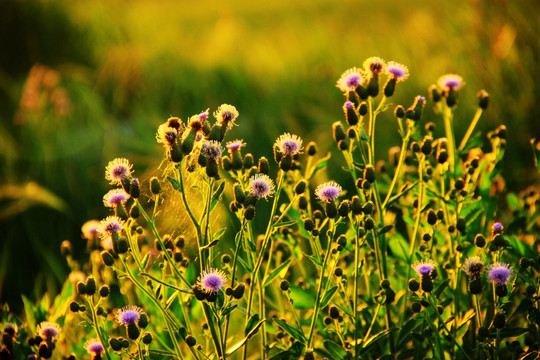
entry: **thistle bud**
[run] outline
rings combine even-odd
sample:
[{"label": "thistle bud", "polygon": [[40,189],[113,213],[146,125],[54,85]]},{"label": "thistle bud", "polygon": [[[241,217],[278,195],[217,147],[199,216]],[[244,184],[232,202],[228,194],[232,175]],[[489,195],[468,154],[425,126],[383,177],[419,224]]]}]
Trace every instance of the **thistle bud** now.
[{"label": "thistle bud", "polygon": [[356,215],[360,215],[363,211],[363,209],[362,204],[360,199],[356,194],[351,200],[351,209],[353,214]]},{"label": "thistle bud", "polygon": [[130,217],[134,219],[137,219],[139,217],[140,213],[140,211],[137,205],[135,204],[131,207],[130,212]]},{"label": "thistle bud", "polygon": [[305,219],[303,223],[304,225],[305,230],[310,231],[311,231],[315,228],[315,224],[314,223],[311,219],[307,218],[309,219]]},{"label": "thistle bud", "polygon": [[152,194],[157,195],[161,192],[161,185],[157,177],[152,177],[150,181],[150,189],[152,193]]},{"label": "thistle bud", "polygon": [[308,204],[307,199],[305,196],[300,196],[298,199],[298,205],[299,209],[303,210],[307,209]]},{"label": "thistle bud", "polygon": [[290,286],[288,281],[284,279],[285,280],[282,280],[280,284],[280,288],[282,291],[286,291],[288,290]]},{"label": "thistle bud", "polygon": [[364,225],[365,229],[369,231],[369,230],[373,230],[375,226],[374,220],[370,217],[367,217],[364,221]]},{"label": "thistle bud", "polygon": [[336,122],[334,122],[332,127],[333,129],[333,136],[335,141],[338,142],[345,139],[346,137],[346,135],[342,126],[340,122],[338,121]]},{"label": "thistle bud", "polygon": [[316,143],[312,141],[313,142],[309,142],[306,147],[306,151],[309,156],[314,156],[317,152],[318,149]]},{"label": "thistle bud", "polygon": [[431,154],[432,150],[432,139],[427,137],[425,137],[423,142],[422,145],[421,150],[423,154],[427,156]]},{"label": "thistle bud", "polygon": [[112,255],[108,252],[106,251],[102,251],[100,255],[101,258],[103,263],[107,266],[112,266],[114,263],[114,259]]},{"label": "thistle bud", "polygon": [[477,96],[478,100],[478,106],[483,110],[487,109],[487,108],[489,104],[489,95],[485,90],[481,90],[478,94]]},{"label": "thistle bud", "polygon": [[482,282],[481,277],[477,276],[478,277],[471,278],[469,285],[469,292],[472,294],[479,294],[482,292],[483,286]]},{"label": "thistle bud", "polygon": [[243,187],[239,184],[235,184],[234,189],[234,195],[235,201],[239,204],[243,204],[246,198],[246,195],[242,188]]},{"label": "thistle bud", "polygon": [[428,274],[424,275],[422,275],[421,280],[421,286],[423,291],[427,293],[431,292],[433,289],[433,284],[431,276]]},{"label": "thistle bud", "polygon": [[269,164],[268,160],[266,157],[262,157],[259,159],[258,166],[258,171],[259,173],[268,175],[270,170],[269,167],[270,167]]},{"label": "thistle bud", "polygon": [[348,101],[343,105],[343,109],[347,123],[351,126],[356,125],[358,122],[358,116],[354,107],[354,106],[353,102]]},{"label": "thistle bud", "polygon": [[419,287],[420,289],[420,284],[416,279],[412,278],[411,278],[408,283],[409,290],[413,291],[414,292],[418,291]]},{"label": "thistle bud", "polygon": [[247,221],[248,219],[248,221],[253,219],[255,215],[255,207],[251,205],[250,205],[245,209],[244,216]]},{"label": "thistle bud", "polygon": [[498,311],[495,315],[493,319],[493,326],[498,329],[503,329],[506,323],[506,317],[503,311]]},{"label": "thistle bud", "polygon": [[206,175],[211,178],[217,178],[218,176],[218,169],[219,169],[217,161],[213,159],[208,158],[207,160],[206,169]]},{"label": "thistle bud", "polygon": [[100,297],[105,298],[109,296],[110,290],[108,286],[106,285],[102,285],[99,290]]},{"label": "thistle bud", "polygon": [[342,151],[346,151],[348,148],[348,144],[346,140],[340,140],[338,143],[338,148]]},{"label": "thistle bud", "polygon": [[337,208],[335,202],[331,201],[331,202],[326,203],[326,214],[328,218],[332,219],[336,217],[337,215]]},{"label": "thistle bud", "polygon": [[508,288],[506,284],[498,283],[496,284],[495,285],[495,294],[499,297],[504,297],[508,295]]},{"label": "thistle bud", "polygon": [[300,180],[295,187],[295,193],[298,195],[304,194],[306,187],[307,184],[305,180]]},{"label": "thistle bud", "polygon": [[379,91],[379,78],[377,73],[373,73],[371,79],[370,79],[368,84],[367,89],[369,96],[374,97],[376,97],[378,95]]},{"label": "thistle bud", "polygon": [[292,165],[292,156],[287,154],[287,155],[282,156],[282,157],[279,163],[280,169],[284,171],[288,171],[291,169]]},{"label": "thistle bud", "polygon": [[[221,160],[221,163],[224,170],[228,172],[235,168],[233,163],[231,163],[231,159],[227,156],[223,156]],[[244,163],[240,162],[240,169],[242,168],[243,164]],[[234,160],[234,157],[233,158]]]},{"label": "thistle bud", "polygon": [[79,295],[84,295],[86,294],[86,290],[85,283],[81,281],[77,283],[77,291]]},{"label": "thistle bud", "polygon": [[390,97],[394,94],[397,81],[397,79],[395,78],[389,78],[384,87],[384,94],[386,97]]},{"label": "thistle bud", "polygon": [[191,335],[187,335],[185,338],[185,341],[188,346],[191,347],[195,346],[197,342],[195,338]]},{"label": "thistle bud", "polygon": [[129,245],[128,240],[124,237],[120,237],[118,240],[117,245],[115,250],[118,254],[122,254],[126,253],[129,249]]},{"label": "thistle bud", "polygon": [[427,220],[428,224],[432,225],[432,226],[436,224],[438,219],[437,215],[433,209],[430,209],[427,214]]},{"label": "thistle bud", "polygon": [[243,283],[239,283],[233,290],[232,296],[236,299],[240,299],[243,297],[245,290],[245,284]]},{"label": "thistle bud", "polygon": [[362,212],[367,215],[371,215],[373,213],[374,207],[374,203],[371,201],[367,201],[362,207]]},{"label": "thistle bud", "polygon": [[140,195],[140,188],[138,179],[133,179],[131,180],[130,191],[130,195],[133,199],[137,199]]},{"label": "thistle bud", "polygon": [[170,147],[168,150],[168,154],[169,160],[176,163],[180,163],[181,162],[183,158],[183,154],[182,150],[176,141]]},{"label": "thistle bud", "polygon": [[375,168],[371,165],[367,165],[364,170],[363,176],[365,179],[371,183],[375,182],[376,178],[375,172]]},{"label": "thistle bud", "polygon": [[394,111],[394,115],[398,118],[401,119],[405,117],[406,113],[404,107],[400,105],[396,106],[396,107]]},{"label": "thistle bud", "polygon": [[367,114],[368,110],[368,106],[366,102],[362,102],[359,107],[359,113],[361,116],[365,116]]},{"label": "thistle bud", "polygon": [[136,340],[139,336],[140,335],[140,331],[138,327],[133,323],[131,323],[126,326],[126,328],[128,337],[132,340]]},{"label": "thistle bud", "polygon": [[147,332],[143,335],[142,340],[145,345],[150,345],[153,339],[151,334]]},{"label": "thistle bud", "polygon": [[338,209],[338,213],[340,216],[341,217],[347,217],[350,211],[351,206],[349,201],[347,200],[343,200],[340,204]]},{"label": "thistle bud", "polygon": [[181,146],[182,153],[187,155],[188,154],[192,151],[196,136],[198,130],[196,128],[192,128],[182,143]]},{"label": "thistle bud", "polygon": [[254,167],[254,159],[252,154],[250,153],[249,153],[245,155],[243,165],[245,170],[246,169],[250,169],[253,165]]},{"label": "thistle bud", "polygon": [[192,287],[192,290],[194,295],[197,300],[202,301],[206,299],[207,293],[198,285],[196,285]]},{"label": "thistle bud", "polygon": [[136,325],[142,329],[143,329],[147,327],[149,322],[148,317],[145,313],[141,313],[139,319]]},{"label": "thistle bud", "polygon": [[436,85],[432,85],[428,88],[428,92],[429,96],[434,103],[438,103],[441,99],[441,95],[438,90]]}]

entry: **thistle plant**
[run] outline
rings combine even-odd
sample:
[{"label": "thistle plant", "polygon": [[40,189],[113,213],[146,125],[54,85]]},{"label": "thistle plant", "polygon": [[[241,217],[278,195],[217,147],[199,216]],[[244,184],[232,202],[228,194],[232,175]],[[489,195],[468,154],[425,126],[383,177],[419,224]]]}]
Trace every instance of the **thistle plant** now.
[{"label": "thistle plant", "polygon": [[[474,132],[490,96],[483,90],[478,95],[478,108],[464,135],[456,134],[455,122],[466,122],[456,110],[466,82],[457,74],[444,75],[426,91],[402,105],[392,102],[410,75],[406,65],[372,56],[360,66],[345,71],[335,85],[343,94],[343,119],[328,125],[337,148],[327,156],[319,156],[317,144],[287,131],[275,140],[271,156],[255,159],[243,139],[229,140],[243,120],[234,106],[224,103],[210,116],[210,108],[188,118],[172,117],[158,127],[155,141],[163,146],[163,160],[151,178],[137,172],[137,166],[124,158],[113,159],[106,167],[105,178],[113,187],[102,199],[110,214],[101,220],[90,220],[81,228],[90,252],[90,262],[82,266],[65,254],[73,273],[59,299],[70,299],[69,309],[62,309],[60,300],[44,312],[27,304],[27,323],[18,322],[25,332],[5,324],[2,359],[16,358],[17,351],[31,358],[50,358],[60,351],[70,358],[117,359],[286,359],[290,358],[373,359],[435,358],[440,359],[502,359],[532,356],[538,350],[540,315],[538,307],[538,192],[508,196],[510,212],[498,207],[501,190],[497,185],[506,143],[503,124],[488,134],[489,149],[481,147],[482,137]],[[375,152],[377,122],[393,123],[402,140],[385,155]],[[329,162],[343,164],[341,173],[328,171]],[[38,326],[30,316],[50,316]],[[424,122],[424,113],[434,109],[433,121]],[[27,346],[14,347],[25,335],[28,339]],[[3,321],[13,317],[3,313]]]}]

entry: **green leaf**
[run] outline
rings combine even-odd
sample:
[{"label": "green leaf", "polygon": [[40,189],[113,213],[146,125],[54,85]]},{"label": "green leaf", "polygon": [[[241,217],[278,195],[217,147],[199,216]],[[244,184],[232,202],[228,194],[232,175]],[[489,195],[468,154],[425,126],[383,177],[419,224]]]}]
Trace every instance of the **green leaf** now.
[{"label": "green leaf", "polygon": [[226,230],[226,228],[224,228],[220,230],[215,234],[213,235],[213,239],[216,240],[220,240],[223,236]]},{"label": "green leaf", "polygon": [[[529,331],[528,328],[504,328],[498,331],[500,331],[500,337],[501,339],[521,336]],[[497,330],[490,331],[490,338],[496,338],[497,336],[497,332]]]},{"label": "green leaf", "polygon": [[175,190],[180,190],[181,186],[180,182],[177,180],[169,176],[167,176],[167,179],[171,184]]},{"label": "green leaf", "polygon": [[201,251],[203,249],[207,249],[212,247],[216,245],[219,241],[219,239],[215,240],[201,247]]},{"label": "green leaf", "polygon": [[418,185],[418,181],[415,182],[407,185],[403,188],[401,189],[399,193],[391,197],[386,205],[386,207],[387,207],[395,202],[405,195],[416,186],[417,183]]},{"label": "green leaf", "polygon": [[403,345],[408,341],[411,334],[411,333],[422,325],[422,321],[415,317],[407,321],[407,322],[401,329],[398,337],[397,348],[402,348]]},{"label": "green leaf", "polygon": [[263,287],[265,287],[271,283],[277,276],[282,270],[286,270],[291,262],[293,258],[289,258],[283,263],[271,272],[263,281]]},{"label": "green leaf", "polygon": [[225,187],[225,181],[222,181],[217,190],[213,194],[210,208],[210,212],[213,210],[221,198],[223,192]]},{"label": "green leaf", "polygon": [[253,314],[249,319],[247,324],[246,325],[244,334],[246,335],[250,333],[255,327],[258,322],[260,321],[260,317],[259,314]]},{"label": "green leaf", "polygon": [[302,331],[291,326],[285,322],[277,318],[273,320],[286,332],[294,338],[303,344],[305,344],[307,341]]},{"label": "green leaf", "polygon": [[26,321],[28,324],[31,331],[33,331],[36,329],[37,323],[35,316],[35,312],[36,310],[32,302],[27,298],[23,295],[21,295],[23,301],[25,312],[26,317]]},{"label": "green leaf", "polygon": [[458,329],[465,325],[475,316],[476,312],[474,309],[469,309],[458,322]]},{"label": "green leaf", "polygon": [[308,259],[312,261],[315,266],[320,267],[322,266],[322,264],[320,260],[315,257],[310,255],[304,254]]},{"label": "green leaf", "polygon": [[323,308],[328,305],[328,304],[334,295],[337,291],[338,290],[338,286],[334,286],[334,287],[327,291],[324,296],[319,306],[321,307],[319,308]]},{"label": "green leaf", "polygon": [[332,359],[345,359],[347,356],[347,352],[339,345],[334,342],[329,340],[325,340],[324,342],[324,346],[328,351],[330,354]]},{"label": "green leaf", "polygon": [[241,256],[237,256],[237,259],[240,263],[248,272],[252,272],[253,269],[251,267],[245,260],[243,260]]},{"label": "green leaf", "polygon": [[384,234],[390,231],[393,227],[393,225],[387,225],[383,227],[378,233],[379,235]]},{"label": "green leaf", "polygon": [[299,309],[313,309],[315,302],[315,293],[310,294],[298,286],[290,286],[290,296],[293,301],[296,308]]},{"label": "green leaf", "polygon": [[381,342],[382,338],[386,336],[392,332],[395,332],[399,330],[396,328],[389,328],[391,329],[386,329],[374,335],[369,338],[362,344],[362,348],[359,352],[360,356],[361,355],[365,353],[369,350],[369,347],[375,344]]},{"label": "green leaf", "polygon": [[229,303],[229,305],[224,308],[221,312],[221,316],[224,317],[231,313],[233,311],[237,308],[237,304],[235,303]]}]

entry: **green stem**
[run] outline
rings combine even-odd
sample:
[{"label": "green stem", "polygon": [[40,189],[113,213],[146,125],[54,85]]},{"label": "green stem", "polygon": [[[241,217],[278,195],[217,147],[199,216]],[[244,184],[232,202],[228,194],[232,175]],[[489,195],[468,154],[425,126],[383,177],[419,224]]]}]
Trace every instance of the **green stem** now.
[{"label": "green stem", "polygon": [[316,322],[320,305],[323,286],[325,278],[325,271],[326,267],[331,251],[332,245],[331,247],[333,235],[335,230],[335,224],[334,220],[331,220],[331,237],[328,238],[327,250],[325,256],[321,269],[321,277],[318,288],[316,300],[315,307],[312,317],[308,338],[307,344],[307,348],[310,349],[312,341],[314,329]]},{"label": "green stem", "polygon": [[393,192],[393,190],[396,184],[401,172],[408,146],[411,133],[411,127],[408,127],[406,135],[402,142],[402,146],[400,151],[400,155],[396,169],[393,178],[386,196],[383,202],[382,206],[383,210],[386,210],[386,206]]},{"label": "green stem", "polygon": [[95,309],[93,297],[91,295],[89,303],[89,308],[91,309],[92,315],[92,321],[96,332],[105,351],[105,354],[108,360],[111,360],[111,358],[108,351],[108,345],[100,331],[98,321],[98,317]]},{"label": "green stem", "polygon": [[463,150],[466,144],[479,120],[481,116],[483,111],[482,108],[478,108],[466,132],[458,148],[458,150]]}]

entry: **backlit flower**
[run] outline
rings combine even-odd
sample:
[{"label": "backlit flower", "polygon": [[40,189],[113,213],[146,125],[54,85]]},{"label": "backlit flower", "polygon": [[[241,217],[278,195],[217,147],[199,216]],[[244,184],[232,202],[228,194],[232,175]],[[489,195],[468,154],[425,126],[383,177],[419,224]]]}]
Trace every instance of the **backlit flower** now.
[{"label": "backlit flower", "polygon": [[118,232],[122,230],[124,222],[123,220],[116,216],[109,216],[100,222],[100,232],[102,236],[111,235]]},{"label": "backlit flower", "polygon": [[362,70],[354,67],[349,69],[343,73],[337,82],[336,85],[340,90],[344,92],[357,90],[355,89],[364,83],[364,74]]},{"label": "backlit flower", "polygon": [[229,152],[233,153],[232,152],[239,150],[246,145],[243,141],[244,140],[235,140],[233,141],[227,142],[226,146],[229,151]]},{"label": "backlit flower", "polygon": [[117,310],[115,318],[117,322],[123,325],[127,325],[134,324],[139,320],[140,316],[143,311],[140,307],[133,305],[129,305]]},{"label": "backlit flower", "polygon": [[330,181],[322,184],[317,187],[315,191],[317,198],[324,202],[331,202],[336,200],[340,195],[342,191],[342,187],[334,181]]},{"label": "backlit flower", "polygon": [[260,198],[265,198],[272,195],[274,192],[274,184],[271,178],[264,174],[257,174],[251,177],[250,186],[250,191],[255,197]]},{"label": "backlit flower", "polygon": [[204,156],[208,158],[216,161],[220,159],[222,155],[223,149],[218,141],[208,141],[203,143],[202,151],[203,151]]},{"label": "backlit flower", "polygon": [[162,144],[167,147],[171,146],[176,140],[178,136],[178,131],[176,128],[170,127],[168,123],[165,123],[160,125],[157,132],[156,137],[157,142]]},{"label": "backlit flower", "polygon": [[98,238],[101,234],[100,233],[100,225],[101,227],[100,221],[96,220],[90,220],[86,222],[82,226],[81,230],[84,238],[91,240]]},{"label": "backlit flower", "polygon": [[507,283],[512,274],[512,268],[508,264],[502,263],[496,263],[491,265],[489,271],[488,276],[491,281],[497,284],[501,284],[503,285]]},{"label": "backlit flower", "polygon": [[483,262],[479,256],[471,256],[466,259],[462,267],[466,274],[472,277],[476,277],[480,275],[484,270],[484,266]]},{"label": "backlit flower", "polygon": [[104,352],[104,348],[99,339],[95,338],[93,338],[85,342],[84,347],[88,352],[89,353],[93,355],[100,355]]},{"label": "backlit flower", "polygon": [[369,76],[371,78],[372,76],[376,76],[381,73],[385,71],[385,62],[382,58],[378,57],[371,57],[367,59],[363,62],[363,67],[365,71]]},{"label": "backlit flower", "polygon": [[41,322],[37,327],[36,331],[39,336],[44,339],[51,340],[56,339],[60,333],[61,331],[60,325],[54,322],[44,321],[46,322]]},{"label": "backlit flower", "polygon": [[209,270],[204,270],[198,278],[198,285],[207,293],[214,293],[224,288],[228,280],[226,275],[223,271],[212,268],[208,269]]},{"label": "backlit flower", "polygon": [[413,269],[418,275],[423,276],[428,275],[434,270],[437,265],[437,263],[432,260],[429,260],[425,261],[418,261],[416,262],[412,265]]},{"label": "backlit flower", "polygon": [[226,127],[227,130],[230,130],[235,124],[235,120],[238,118],[239,114],[237,110],[234,106],[227,104],[222,104],[214,113],[214,117],[216,118],[218,123]]},{"label": "backlit flower", "polygon": [[464,82],[462,77],[458,75],[454,74],[448,74],[441,76],[438,80],[438,84],[440,88],[441,88],[446,92],[450,90],[458,91],[456,90],[458,90],[465,85],[465,82]]},{"label": "backlit flower", "polygon": [[122,189],[113,189],[108,192],[108,193],[104,195],[103,199],[104,205],[111,208],[119,205],[123,203],[128,200],[130,196]]},{"label": "backlit flower", "polygon": [[407,67],[399,63],[392,61],[391,61],[386,64],[386,72],[389,77],[396,79],[399,83],[399,81],[403,81],[407,79],[409,75],[409,72]]},{"label": "backlit flower", "polygon": [[122,180],[130,176],[131,176],[131,169],[133,165],[129,163],[128,159],[122,158],[117,158],[111,161],[110,161],[106,168],[106,174],[105,179],[109,180],[110,184],[117,185],[122,185]]},{"label": "backlit flower", "polygon": [[289,155],[293,156],[299,153],[302,149],[302,139],[296,135],[288,134],[290,133],[285,133],[278,138],[275,143],[274,146],[279,148],[280,152],[285,155]]}]

